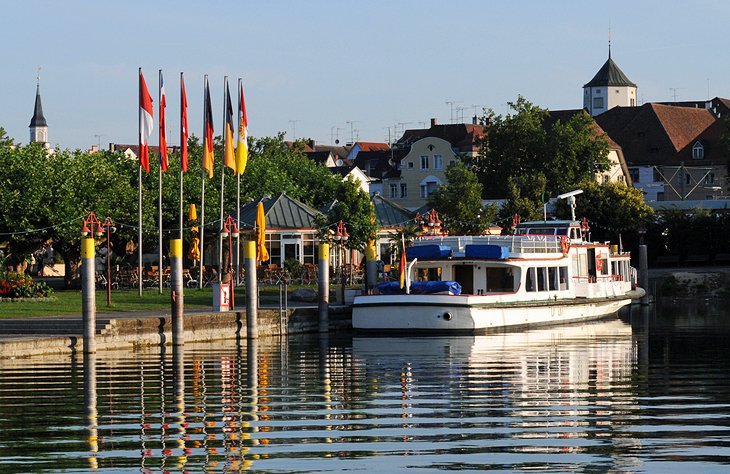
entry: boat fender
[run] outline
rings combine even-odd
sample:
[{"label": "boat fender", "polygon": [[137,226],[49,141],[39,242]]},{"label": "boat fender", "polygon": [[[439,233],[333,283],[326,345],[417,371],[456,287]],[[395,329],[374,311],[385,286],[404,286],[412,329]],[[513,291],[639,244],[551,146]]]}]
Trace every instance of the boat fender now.
[{"label": "boat fender", "polygon": [[443,315],[443,319],[447,321],[448,321],[452,320],[453,316],[451,313],[451,312],[446,311]]}]

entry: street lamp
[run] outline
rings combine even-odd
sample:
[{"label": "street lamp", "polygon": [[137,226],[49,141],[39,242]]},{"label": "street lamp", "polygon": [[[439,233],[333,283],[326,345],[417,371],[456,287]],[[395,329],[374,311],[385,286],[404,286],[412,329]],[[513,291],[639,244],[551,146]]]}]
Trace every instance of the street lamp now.
[{"label": "street lamp", "polygon": [[[234,219],[229,215],[223,223],[223,228],[220,235],[224,238],[228,238],[229,247],[227,271],[229,274],[234,272],[232,261],[232,244],[233,238],[237,238],[239,235],[239,230]],[[234,305],[234,279],[232,274],[229,282],[231,294],[231,309]]]},{"label": "street lamp", "polygon": [[340,274],[342,302],[344,305],[345,284],[344,273],[343,269],[344,251],[344,246],[349,237],[346,227],[341,219],[337,226],[334,236],[335,241],[339,243],[340,249]]},{"label": "street lamp", "polygon": [[92,233],[98,237],[104,236],[106,228],[107,241],[106,242],[106,248],[107,272],[106,276],[107,302],[107,306],[111,306],[111,283],[110,260],[110,235],[116,231],[114,224],[110,217],[106,217],[103,222],[98,219],[94,212],[90,212],[88,216],[83,219],[83,224],[81,230],[81,235],[85,237]]}]

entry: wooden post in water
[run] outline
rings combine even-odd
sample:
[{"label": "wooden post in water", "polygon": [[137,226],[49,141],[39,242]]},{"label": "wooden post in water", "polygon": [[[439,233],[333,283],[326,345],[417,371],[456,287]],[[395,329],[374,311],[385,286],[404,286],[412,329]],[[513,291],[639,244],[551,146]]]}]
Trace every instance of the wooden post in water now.
[{"label": "wooden post in water", "polygon": [[639,286],[645,290],[645,296],[641,298],[641,305],[649,305],[649,290],[648,267],[647,247],[644,243],[639,246],[639,270],[638,274],[639,282]]},{"label": "wooden post in water", "polygon": [[244,258],[246,298],[246,313],[247,339],[254,339],[258,338],[257,313],[258,304],[257,289],[257,270],[256,241],[248,240],[244,242]]},{"label": "wooden post in water", "polygon": [[82,258],[81,269],[82,299],[83,341],[83,353],[96,353],[95,333],[96,327],[96,304],[95,281],[95,243],[93,237],[83,238],[81,242],[81,254]]},{"label": "wooden post in water", "polygon": [[183,274],[183,248],[181,239],[170,239],[171,294],[172,335],[172,342],[173,346],[184,345],[184,297]]},{"label": "wooden post in water", "polygon": [[369,244],[366,248],[366,266],[365,270],[366,282],[366,294],[372,294],[375,286],[377,282],[377,260],[376,249],[374,243],[371,245]]},{"label": "wooden post in water", "polygon": [[329,304],[329,244],[322,241],[319,246],[318,267],[318,279],[319,301],[318,305],[319,323],[319,333],[329,333],[329,322],[328,318]]}]

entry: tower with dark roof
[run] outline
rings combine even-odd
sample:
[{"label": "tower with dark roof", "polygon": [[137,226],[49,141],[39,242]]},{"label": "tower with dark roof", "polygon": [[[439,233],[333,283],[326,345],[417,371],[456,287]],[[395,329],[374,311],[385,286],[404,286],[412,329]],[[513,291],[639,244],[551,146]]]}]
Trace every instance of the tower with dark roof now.
[{"label": "tower with dark roof", "polygon": [[591,80],[583,86],[584,93],[583,106],[592,116],[596,116],[616,106],[636,106],[637,90],[636,84],[631,81],[627,77],[611,58],[611,51],[609,42],[609,50],[608,59]]},{"label": "tower with dark roof", "polygon": [[39,78],[37,78],[37,83],[34,112],[29,126],[30,132],[30,142],[37,142],[48,146],[48,125],[43,113],[39,84]]}]

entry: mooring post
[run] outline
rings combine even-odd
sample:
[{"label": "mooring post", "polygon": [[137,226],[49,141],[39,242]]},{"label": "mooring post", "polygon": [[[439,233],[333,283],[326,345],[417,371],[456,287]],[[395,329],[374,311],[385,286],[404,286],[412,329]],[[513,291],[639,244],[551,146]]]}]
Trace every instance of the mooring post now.
[{"label": "mooring post", "polygon": [[372,294],[375,286],[377,282],[377,260],[376,249],[374,243],[369,243],[366,249],[366,254],[365,252],[366,260],[366,290],[365,294]]},{"label": "mooring post", "polygon": [[322,242],[319,246],[318,267],[318,279],[319,301],[318,305],[319,323],[319,333],[325,333],[329,332],[329,320],[328,316],[329,308],[329,294],[330,290],[329,279],[329,243]]},{"label": "mooring post", "polygon": [[639,272],[638,276],[639,280],[639,286],[645,290],[645,296],[641,298],[641,305],[649,305],[649,288],[648,267],[647,246],[643,244],[639,246]]},{"label": "mooring post", "polygon": [[81,254],[82,258],[81,267],[82,301],[83,337],[83,353],[96,353],[95,333],[96,327],[96,303],[95,280],[95,243],[93,238],[83,238],[81,242]]},{"label": "mooring post", "polygon": [[256,241],[244,241],[244,262],[246,286],[246,313],[247,339],[254,339],[258,338],[257,312],[258,306],[257,280],[256,265]]},{"label": "mooring post", "polygon": [[171,292],[172,337],[172,345],[184,345],[184,297],[183,274],[183,264],[182,239],[170,239]]}]

